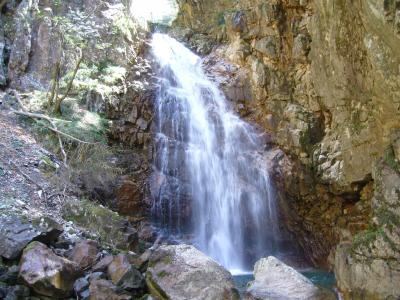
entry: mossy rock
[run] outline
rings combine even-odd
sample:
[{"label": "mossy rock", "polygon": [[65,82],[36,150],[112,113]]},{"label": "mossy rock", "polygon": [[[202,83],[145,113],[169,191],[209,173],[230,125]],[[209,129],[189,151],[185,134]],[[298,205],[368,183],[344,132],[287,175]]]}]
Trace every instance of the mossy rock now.
[{"label": "mossy rock", "polygon": [[127,220],[109,209],[85,199],[80,200],[75,200],[67,202],[64,207],[62,212],[63,216],[66,220],[71,221],[82,228],[82,229],[87,231],[104,246],[119,251],[125,251],[129,250],[136,251],[138,244],[138,238],[136,230],[131,226]]}]

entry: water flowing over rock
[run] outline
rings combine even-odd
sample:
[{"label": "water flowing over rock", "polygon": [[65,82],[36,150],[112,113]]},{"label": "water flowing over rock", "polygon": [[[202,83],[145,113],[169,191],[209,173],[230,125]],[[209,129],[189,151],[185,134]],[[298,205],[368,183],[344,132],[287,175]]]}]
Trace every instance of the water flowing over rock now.
[{"label": "water flowing over rock", "polygon": [[156,132],[154,174],[152,191],[154,200],[153,211],[157,221],[174,233],[194,233],[193,243],[206,253],[232,271],[247,269],[255,262],[251,260],[277,251],[279,234],[274,191],[262,155],[265,150],[265,141],[262,135],[230,111],[224,97],[217,87],[203,72],[201,59],[175,40],[165,35],[155,34],[152,41],[153,52],[160,68],[159,76],[160,80],[156,108]]},{"label": "water flowing over rock", "polygon": [[274,257],[271,256],[267,258],[263,258],[257,262],[254,268],[254,274],[255,280],[249,283],[247,290],[246,299],[249,300],[324,300],[335,299],[334,294],[328,291],[322,290],[314,285],[310,280],[292,268],[288,266]]},{"label": "water flowing over rock", "polygon": [[235,287],[231,276],[227,270],[192,246],[186,245],[161,246],[150,256],[149,267],[146,274],[146,279],[150,292],[161,300],[167,299],[172,300],[184,300],[188,299],[197,300],[206,300],[210,299],[217,300],[239,300],[239,294]]}]

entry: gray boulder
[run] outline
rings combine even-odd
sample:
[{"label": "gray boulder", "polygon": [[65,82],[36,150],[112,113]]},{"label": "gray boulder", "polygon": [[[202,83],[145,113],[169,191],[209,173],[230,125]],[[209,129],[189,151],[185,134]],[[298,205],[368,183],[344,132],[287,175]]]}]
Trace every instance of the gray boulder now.
[{"label": "gray boulder", "polygon": [[270,256],[270,257],[261,259],[255,264],[254,271],[255,280],[249,283],[245,299],[248,300],[324,300],[335,299],[334,294],[329,291],[320,289],[304,276],[289,266],[274,257]]},{"label": "gray boulder", "polygon": [[62,233],[62,229],[60,225],[54,221],[46,217],[30,222],[19,217],[15,216],[4,216],[0,218],[0,256],[1,256],[7,259],[16,259],[21,253],[27,244],[34,240],[40,241],[46,243],[54,240]]},{"label": "gray boulder", "polygon": [[234,284],[230,273],[213,260],[192,246],[186,245],[173,245],[169,246],[160,246],[151,256],[148,264],[149,266],[146,275],[146,281],[151,294],[157,298],[162,299],[179,300],[190,299],[194,300],[211,299],[215,300],[240,299],[239,294]]}]

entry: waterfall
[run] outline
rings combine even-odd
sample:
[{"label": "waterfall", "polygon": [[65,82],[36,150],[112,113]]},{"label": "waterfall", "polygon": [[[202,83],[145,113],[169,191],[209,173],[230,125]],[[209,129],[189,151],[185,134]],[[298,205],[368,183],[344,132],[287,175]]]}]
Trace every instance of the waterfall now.
[{"label": "waterfall", "polygon": [[232,272],[239,272],[250,270],[254,262],[262,256],[273,254],[277,249],[279,234],[274,192],[263,156],[265,152],[265,137],[249,124],[243,121],[229,109],[229,105],[219,89],[206,75],[202,68],[202,60],[180,43],[166,35],[155,33],[152,40],[152,50],[158,67],[159,85],[156,103],[156,134],[154,150],[154,171],[152,183],[153,215],[159,226],[167,230],[172,235],[186,237],[201,250],[212,257]]}]

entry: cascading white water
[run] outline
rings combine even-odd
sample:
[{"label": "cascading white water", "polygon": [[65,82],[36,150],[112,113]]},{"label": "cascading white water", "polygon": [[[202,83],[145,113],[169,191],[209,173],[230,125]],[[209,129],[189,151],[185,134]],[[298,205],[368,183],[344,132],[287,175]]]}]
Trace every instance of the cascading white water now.
[{"label": "cascading white water", "polygon": [[185,232],[190,233],[192,242],[202,250],[233,272],[249,271],[255,260],[276,250],[279,234],[274,193],[264,161],[262,157],[266,150],[263,135],[230,111],[223,95],[218,88],[206,75],[202,69],[201,59],[177,41],[163,34],[156,33],[152,40],[152,49],[159,68],[159,87],[156,106],[156,138],[154,158],[153,203],[153,213],[159,225],[176,234]]}]

